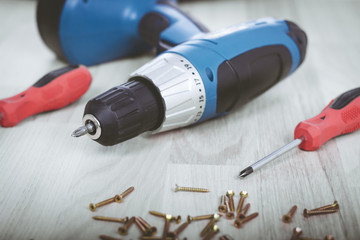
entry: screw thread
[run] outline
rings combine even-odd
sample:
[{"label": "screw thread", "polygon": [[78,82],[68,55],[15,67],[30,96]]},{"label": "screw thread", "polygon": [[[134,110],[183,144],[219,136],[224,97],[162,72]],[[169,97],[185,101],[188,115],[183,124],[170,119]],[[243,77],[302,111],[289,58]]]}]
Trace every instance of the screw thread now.
[{"label": "screw thread", "polygon": [[201,192],[205,193],[206,192],[210,192],[210,190],[205,188],[201,188],[189,187],[180,187],[177,185],[176,184],[175,191],[176,192],[180,191],[195,192]]},{"label": "screw thread", "polygon": [[154,216],[165,218],[166,216],[166,214],[155,211],[149,211],[150,214]]},{"label": "screw thread", "polygon": [[214,214],[213,217],[204,228],[201,232],[200,235],[202,237],[203,237],[209,232],[210,228],[212,228],[216,222],[220,219],[220,215],[216,214]]},{"label": "screw thread", "polygon": [[297,209],[297,207],[295,204],[290,210],[288,214],[289,216],[293,217],[293,216]]},{"label": "screw thread", "polygon": [[124,218],[120,219],[122,218],[105,217],[101,216],[93,216],[94,221],[95,220],[104,221],[113,222],[126,223],[129,219],[128,217]]},{"label": "screw thread", "polygon": [[335,209],[321,210],[316,210],[316,211],[304,209],[304,216],[306,217],[314,215],[318,215],[327,214],[335,213],[339,210]]},{"label": "screw thread", "polygon": [[238,215],[238,218],[242,219],[246,217],[245,216],[247,213],[251,205],[249,204],[251,203],[247,203],[243,209],[242,209]]},{"label": "screw thread", "polygon": [[170,216],[169,214],[168,216],[166,216],[165,221],[165,223],[163,231],[162,239],[165,240],[166,240],[166,238],[169,232],[170,226],[170,221],[171,217],[167,217]]},{"label": "screw thread", "polygon": [[182,224],[174,231],[174,232],[175,235],[179,235],[182,231],[184,231],[189,224],[190,223],[186,222]]},{"label": "screw thread", "polygon": [[151,225],[147,222],[141,217],[136,218],[141,222],[143,226],[144,226],[148,229],[151,229]]},{"label": "screw thread", "polygon": [[134,192],[134,187],[131,187],[129,188],[122,193],[120,195],[121,198],[123,198],[130,194],[133,190]]},{"label": "screw thread", "polygon": [[333,204],[326,205],[318,208],[312,209],[311,211],[325,210],[334,209],[339,209],[339,205],[337,201],[335,200]]},{"label": "screw thread", "polygon": [[209,240],[215,236],[219,231],[219,229],[217,225],[215,225],[211,228],[213,229],[205,236],[203,240]]},{"label": "screw thread", "polygon": [[236,211],[236,213],[239,214],[242,209],[245,198],[242,196],[241,195]]}]

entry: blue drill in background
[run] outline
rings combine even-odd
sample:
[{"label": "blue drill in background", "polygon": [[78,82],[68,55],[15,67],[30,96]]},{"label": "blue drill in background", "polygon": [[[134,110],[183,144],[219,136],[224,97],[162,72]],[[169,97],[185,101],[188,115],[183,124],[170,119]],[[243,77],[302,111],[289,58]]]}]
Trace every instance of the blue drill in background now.
[{"label": "blue drill in background", "polygon": [[104,145],[113,145],[129,139],[147,131],[160,132],[182,127],[220,116],[230,111],[236,104],[242,105],[271,87],[282,79],[294,72],[304,60],[306,52],[307,40],[306,34],[293,22],[271,18],[265,18],[226,28],[216,32],[201,34],[163,53],[150,62],[131,74],[129,81],[119,86],[115,87],[92,99],[86,105],[83,118],[83,126],[74,131],[72,135],[78,137],[86,134],[94,140]]},{"label": "blue drill in background", "polygon": [[196,34],[208,31],[205,27],[180,10],[177,6],[175,0],[62,0],[39,0],[37,8],[37,22],[40,35],[47,46],[60,58],[74,64],[83,64],[88,66],[143,53],[153,48],[159,53],[188,40]]}]

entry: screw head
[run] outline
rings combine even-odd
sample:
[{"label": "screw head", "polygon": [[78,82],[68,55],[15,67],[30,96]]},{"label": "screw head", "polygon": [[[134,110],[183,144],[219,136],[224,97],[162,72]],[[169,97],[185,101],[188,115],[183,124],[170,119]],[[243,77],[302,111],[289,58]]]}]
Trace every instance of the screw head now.
[{"label": "screw head", "polygon": [[302,233],[302,229],[300,227],[296,227],[293,229],[293,233],[296,234],[301,234]]},{"label": "screw head", "polygon": [[188,223],[191,223],[193,220],[193,216],[192,218],[189,214],[187,218]]},{"label": "screw head", "polygon": [[96,206],[92,203],[89,204],[89,208],[93,213],[96,209]]},{"label": "screw head", "polygon": [[303,216],[305,217],[309,217],[308,210],[305,208],[303,211]]},{"label": "screw head", "polygon": [[285,223],[289,223],[292,222],[292,217],[289,215],[287,214],[282,217],[282,221]]},{"label": "screw head", "polygon": [[234,212],[227,212],[226,214],[226,218],[229,219],[233,219],[235,215],[234,216]]},{"label": "screw head", "polygon": [[122,198],[120,195],[115,195],[114,200],[114,201],[118,203],[122,202],[123,199]]},{"label": "screw head", "polygon": [[151,234],[152,236],[156,234],[157,230],[157,228],[153,226],[154,227],[151,227],[150,231],[151,229]]},{"label": "screw head", "polygon": [[165,219],[169,221],[173,219],[172,215],[168,214],[166,214],[165,217]]},{"label": "screw head", "polygon": [[[335,200],[333,204],[334,209],[340,210],[338,209],[340,208],[338,202]],[[331,235],[330,237],[332,237]]]},{"label": "screw head", "polygon": [[226,206],[222,204],[222,206],[221,204],[218,208],[219,212],[226,213],[227,211],[227,207]]},{"label": "screw head", "polygon": [[177,224],[181,222],[181,217],[179,214],[176,218],[174,217],[173,217]]},{"label": "screw head", "polygon": [[215,220],[219,220],[221,216],[222,215],[220,215],[216,213],[215,213],[213,217]]},{"label": "screw head", "polygon": [[234,221],[234,226],[237,228],[241,228],[242,222],[241,224],[241,220],[237,219]]},{"label": "screw head", "polygon": [[244,198],[248,197],[248,192],[246,191],[241,191],[240,194],[240,196],[244,197]]},{"label": "screw head", "polygon": [[122,226],[118,228],[118,230],[119,234],[124,236],[127,235],[128,232],[126,228]]},{"label": "screw head", "polygon": [[226,194],[226,196],[230,197],[228,196],[234,196],[234,191],[232,190],[228,190]]}]

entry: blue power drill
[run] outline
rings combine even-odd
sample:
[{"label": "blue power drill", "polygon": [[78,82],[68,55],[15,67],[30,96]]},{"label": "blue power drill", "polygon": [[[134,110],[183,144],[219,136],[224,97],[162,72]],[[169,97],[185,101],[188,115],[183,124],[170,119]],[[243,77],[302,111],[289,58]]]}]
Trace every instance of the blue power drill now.
[{"label": "blue power drill", "polygon": [[230,111],[236,104],[242,105],[263,92],[296,70],[305,58],[307,43],[306,34],[293,22],[271,18],[265,18],[238,25],[216,32],[208,33],[198,36],[163,53],[150,62],[131,74],[129,81],[119,86],[115,87],[92,99],[86,105],[83,118],[83,126],[74,131],[72,136],[78,137],[86,134],[94,140],[103,145],[113,145],[127,140],[147,131],[160,132],[187,126],[220,116]]},{"label": "blue power drill", "polygon": [[207,28],[196,21],[177,7],[175,0],[39,0],[37,8],[37,23],[40,34],[45,43],[59,58],[74,64],[92,65],[143,53],[153,48],[159,53],[188,40],[193,36],[202,32],[208,32]]}]

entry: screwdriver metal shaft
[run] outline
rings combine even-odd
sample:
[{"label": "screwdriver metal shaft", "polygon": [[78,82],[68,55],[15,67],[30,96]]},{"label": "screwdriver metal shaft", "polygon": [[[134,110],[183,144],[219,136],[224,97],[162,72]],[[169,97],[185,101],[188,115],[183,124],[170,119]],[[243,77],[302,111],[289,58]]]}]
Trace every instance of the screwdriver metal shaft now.
[{"label": "screwdriver metal shaft", "polygon": [[288,144],[277,150],[248,167],[241,171],[239,175],[239,177],[243,177],[242,178],[247,176],[258,169],[262,167],[271,161],[283,154],[298,146],[302,143],[303,139],[301,138],[299,138],[294,140]]}]

